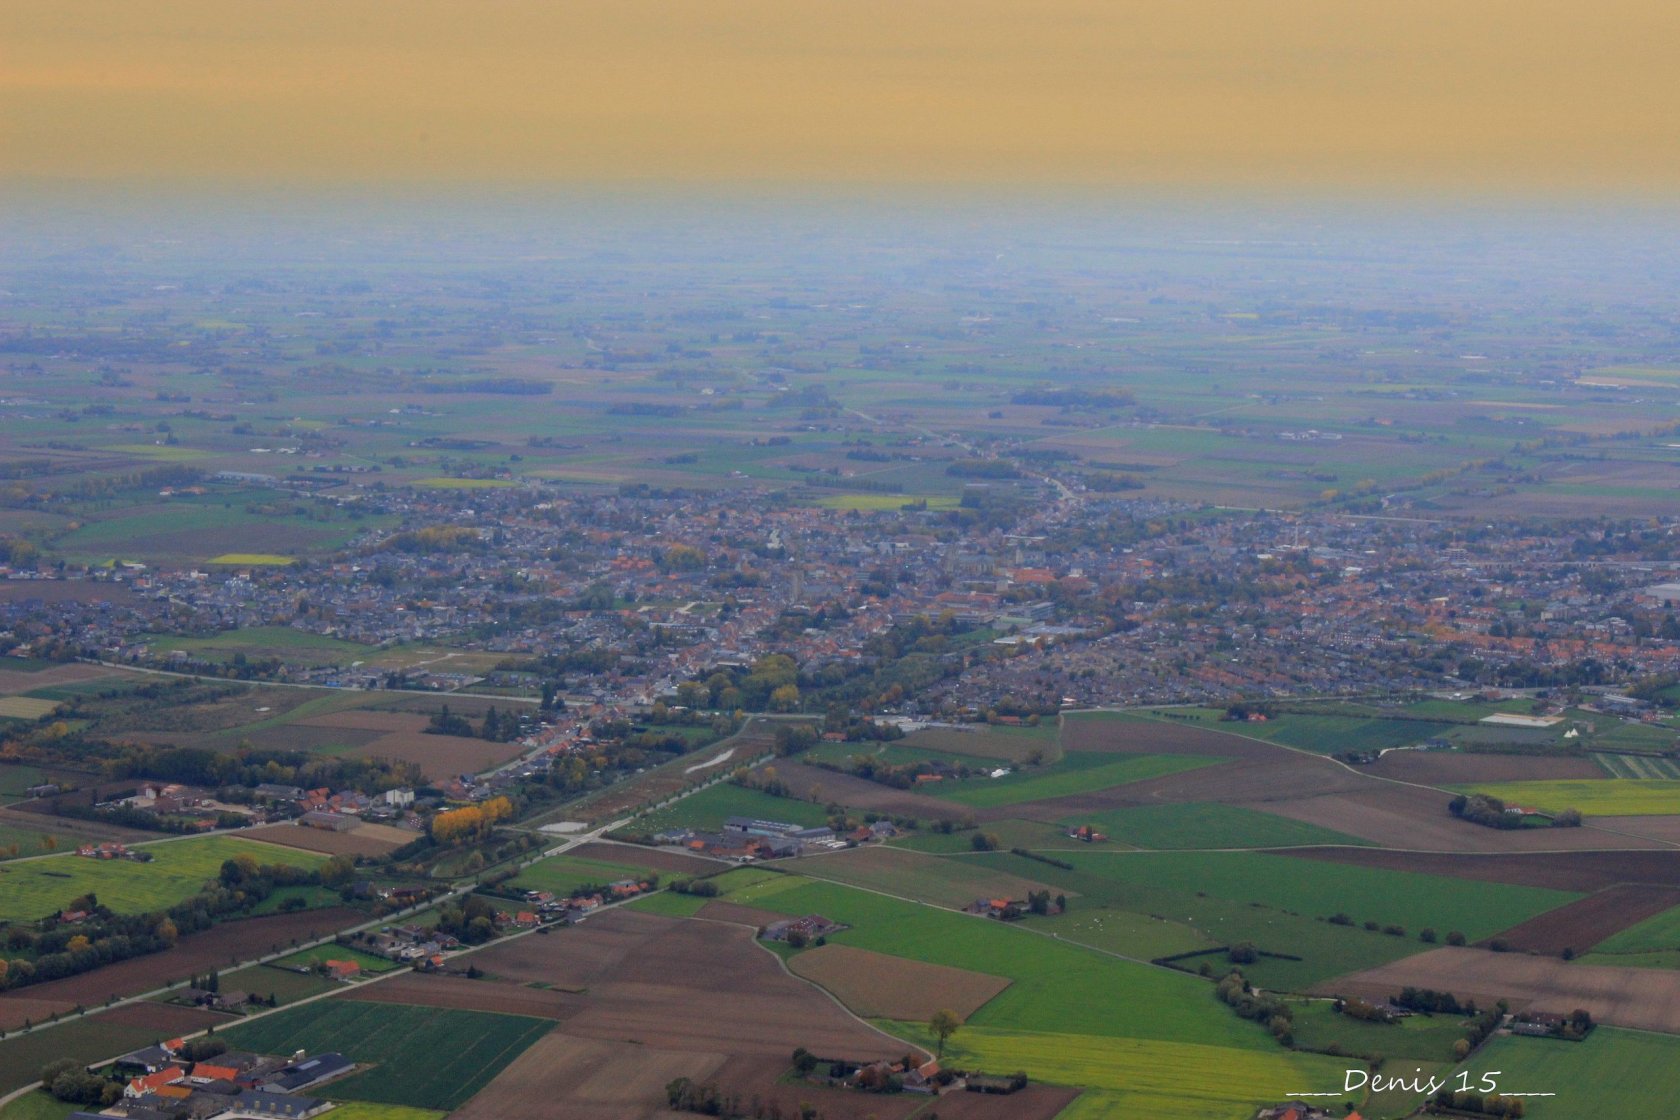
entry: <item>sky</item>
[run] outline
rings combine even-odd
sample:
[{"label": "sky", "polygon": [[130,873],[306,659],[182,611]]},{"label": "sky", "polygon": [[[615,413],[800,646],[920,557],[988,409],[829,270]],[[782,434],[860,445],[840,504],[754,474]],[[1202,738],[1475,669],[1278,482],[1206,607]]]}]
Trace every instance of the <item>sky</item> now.
[{"label": "sky", "polygon": [[717,0],[6,0],[0,7],[0,181],[563,184],[648,183],[932,184],[1383,189],[1399,187],[1660,194],[1680,186],[1680,4],[1665,0]]}]

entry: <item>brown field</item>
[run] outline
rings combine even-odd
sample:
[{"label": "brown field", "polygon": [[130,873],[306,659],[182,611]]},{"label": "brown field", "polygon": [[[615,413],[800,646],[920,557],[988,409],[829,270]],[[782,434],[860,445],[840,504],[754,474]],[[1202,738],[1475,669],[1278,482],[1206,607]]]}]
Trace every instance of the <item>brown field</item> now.
[{"label": "brown field", "polygon": [[913,747],[917,746],[978,757],[1022,762],[1033,750],[1043,750],[1047,758],[1059,756],[1059,750],[1049,736],[1039,736],[990,730],[984,725],[976,725],[972,729],[932,728],[916,731],[905,737],[901,745]]},{"label": "brown field", "polygon": [[209,1028],[222,1027],[237,1022],[242,1016],[160,1003],[137,1003],[115,1008],[101,1014],[100,1021],[113,1024],[141,1027],[158,1031],[160,1038],[177,1037]]},{"label": "brown field", "polygon": [[429,716],[413,713],[352,709],[313,716],[297,721],[293,726],[325,728],[342,731],[360,731],[387,734],[395,732],[421,732],[428,725]]},{"label": "brown field", "polygon": [[[798,863],[801,874],[955,908],[964,907],[979,897],[1024,899],[1031,892],[1049,889],[1053,894],[1062,891],[1056,885],[1000,871],[977,863],[924,854],[913,850],[873,845],[802,858]],[[1053,879],[1057,869],[1045,866],[1046,874]]]},{"label": "brown field", "polygon": [[0,809],[0,825],[16,828],[43,831],[95,840],[139,841],[156,839],[158,834],[100,822],[84,821],[76,818],[52,816],[50,812],[51,801],[44,799],[20,802]]},{"label": "brown field", "polygon": [[258,748],[310,751],[321,751],[329,748],[366,746],[381,737],[381,732],[363,729],[308,726],[298,723],[260,729],[241,736]]},{"label": "brown field", "polygon": [[751,931],[724,924],[680,920],[616,910],[547,936],[528,936],[474,955],[479,966],[499,975],[520,974],[586,990],[571,998],[580,1004],[558,1031],[525,1053],[453,1116],[458,1120],[521,1120],[553,1115],[553,1101],[567,1101],[567,1116],[588,1120],[625,1120],[665,1115],[664,1084],[676,1076],[715,1081],[727,1092],[779,1102],[786,1114],[795,1114],[799,1101],[811,1101],[833,1120],[859,1120],[872,1112],[884,1120],[906,1116],[926,1100],[872,1097],[779,1083],[792,1048],[802,1045],[820,1054],[866,1059],[899,1056],[909,1048],[852,1017],[818,989],[786,973],[777,958],[753,943]]},{"label": "brown field", "polygon": [[1670,849],[1635,851],[1587,851],[1523,853],[1480,853],[1415,852],[1343,847],[1292,850],[1284,854],[1296,857],[1492,882],[1544,887],[1589,893],[1620,884],[1638,884],[1680,888],[1680,852]]},{"label": "brown field", "polygon": [[125,584],[99,583],[95,584],[79,580],[0,580],[0,602],[15,603],[39,602],[49,604],[65,602],[109,602],[115,604],[130,604],[136,601],[136,593]]},{"label": "brown field", "polygon": [[946,1094],[939,1098],[937,1114],[943,1120],[1053,1120],[1081,1093],[1078,1089],[1035,1084],[1018,1093],[1005,1096],[965,1092]]},{"label": "brown field", "polygon": [[0,1031],[9,1031],[19,1028],[26,1023],[37,1024],[45,1021],[54,1015],[61,1015],[74,1011],[76,1004],[72,1001],[49,999],[40,999],[19,995],[14,996],[8,995],[0,999]]},{"label": "brown field", "polygon": [[701,875],[714,874],[728,869],[731,865],[718,860],[631,844],[594,841],[571,849],[568,854],[577,857],[646,868],[654,871]]},{"label": "brown field", "polygon": [[119,671],[92,664],[71,663],[51,666],[47,668],[32,672],[10,670],[0,670],[0,694],[20,693],[36,689],[123,675]]},{"label": "brown field", "polygon": [[965,1019],[1011,984],[1009,979],[966,970],[905,959],[840,945],[828,944],[800,953],[789,960],[789,970],[824,987],[860,1016],[915,1022],[925,1021],[942,1008],[949,1008]]},{"label": "brown field", "polygon": [[1363,772],[1375,776],[1428,785],[1446,785],[1476,782],[1555,779],[1595,779],[1605,777],[1604,773],[1591,759],[1572,757],[1401,750],[1387,752],[1377,762],[1361,768]]},{"label": "brown field", "polygon": [[697,911],[696,917],[706,920],[725,922],[751,927],[756,929],[787,917],[785,914],[720,900],[708,902]]},{"label": "brown field", "polygon": [[477,1010],[560,1020],[568,1017],[579,1006],[577,996],[564,996],[558,991],[487,979],[469,979],[458,976],[405,972],[388,979],[355,987],[341,997],[355,1000],[451,1009]]},{"label": "brown field", "polygon": [[112,964],[87,973],[22,988],[0,996],[0,1019],[6,1018],[6,1008],[13,999],[66,1001],[91,1006],[105,1003],[109,998],[133,996],[159,988],[169,981],[184,981],[192,974],[227,967],[232,963],[268,953],[274,947],[329,934],[367,920],[365,913],[343,907],[245,919],[219,924],[204,932],[183,937],[170,949]]},{"label": "brown field", "polygon": [[475,774],[503,764],[518,756],[525,749],[516,742],[500,743],[465,737],[402,731],[383,735],[348,752],[352,756],[366,758],[382,758],[416,763],[427,778],[440,779],[459,774]]},{"label": "brown field", "polygon": [[[1374,767],[1353,769],[1326,758],[1227,733],[1166,721],[1111,719],[1069,719],[1062,734],[1068,750],[1206,755],[1232,759],[1226,763],[1091,793],[977,812],[979,820],[1016,816],[1049,821],[1084,812],[1163,802],[1205,801],[1239,805],[1319,825],[1389,847],[1416,850],[1478,852],[1659,848],[1663,842],[1625,830],[1612,833],[1595,821],[1576,829],[1492,830],[1455,819],[1445,809],[1451,794],[1428,786],[1381,775]],[[1586,760],[1535,760],[1476,755],[1462,756],[1420,755],[1416,761],[1396,762],[1391,766],[1430,768],[1455,764],[1457,757],[1497,773],[1515,764],[1525,776],[1554,762],[1582,763]]]},{"label": "brown field", "polygon": [[1236,803],[1316,824],[1394,848],[1468,852],[1523,852],[1595,849],[1650,849],[1664,847],[1659,841],[1601,830],[1592,823],[1580,828],[1495,830],[1452,818],[1446,807],[1450,794],[1439,790],[1393,783],[1376,782],[1360,791],[1317,796],[1264,798]]},{"label": "brown field", "polygon": [[1680,904],[1680,890],[1664,887],[1627,885],[1611,887],[1523,922],[1496,935],[1517,951],[1560,954],[1567,948],[1579,954],[1621,930]]},{"label": "brown field", "polygon": [[1592,826],[1603,831],[1648,839],[1680,847],[1680,815],[1658,815],[1654,816],[1596,816],[1591,819]]},{"label": "brown field", "polygon": [[777,775],[802,799],[813,789],[817,791],[817,799],[824,802],[833,801],[849,807],[893,815],[929,819],[961,820],[979,815],[970,807],[854,777],[799,763],[778,760],[775,764]]},{"label": "brown field", "polygon": [[1315,992],[1384,999],[1408,985],[1448,991],[1462,999],[1470,996],[1483,1006],[1504,998],[1517,1010],[1529,1007],[1566,1014],[1576,1008],[1586,1008],[1599,1023],[1669,1033],[1680,1033],[1680,971],[1568,964],[1557,958],[1449,947],[1426,952],[1376,968],[1335,978],[1315,987]]},{"label": "brown field", "polygon": [[[385,826],[366,824],[344,833],[290,824],[278,824],[251,830],[245,834],[250,838],[288,847],[332,855],[346,854],[379,858],[417,838],[419,834]],[[400,839],[389,837],[390,832],[399,833]]]}]

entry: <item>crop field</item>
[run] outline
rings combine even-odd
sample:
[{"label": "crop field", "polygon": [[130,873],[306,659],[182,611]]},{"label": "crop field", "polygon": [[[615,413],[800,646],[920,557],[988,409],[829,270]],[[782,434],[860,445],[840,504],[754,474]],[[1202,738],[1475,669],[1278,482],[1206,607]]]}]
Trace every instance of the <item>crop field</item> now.
[{"label": "crop field", "polygon": [[870,1018],[925,1021],[942,1008],[949,1008],[965,1020],[1010,984],[1009,979],[876,953],[841,945],[829,944],[795,954],[788,963],[792,972],[826,988],[857,1014]]},{"label": "crop field", "polygon": [[231,1045],[263,1053],[286,1054],[302,1049],[312,1052],[338,1051],[374,1068],[353,1075],[322,1090],[334,1098],[418,1107],[457,1108],[553,1026],[551,1020],[480,1012],[341,1000],[322,1000],[231,1028],[223,1033]]},{"label": "crop field", "polygon": [[[1300,990],[1328,977],[1394,960],[1427,948],[1416,939],[1421,928],[1434,927],[1440,936],[1459,928],[1472,938],[1490,935],[1511,924],[1579,897],[1565,892],[1500,885],[1468,891],[1460,880],[1397,871],[1373,879],[1339,872],[1298,875],[1289,856],[1239,852],[1087,852],[1060,852],[1057,856],[1075,864],[1075,871],[1055,870],[1053,880],[1080,893],[1062,918],[1028,920],[1036,927],[1110,951],[1141,957],[1146,946],[1163,950],[1150,956],[1198,949],[1197,936],[1215,947],[1249,940],[1264,951],[1287,956],[1263,957],[1245,970],[1254,981],[1272,989]],[[1006,853],[965,857],[1026,874],[1038,864]],[[1406,930],[1398,936],[1362,928],[1369,921]],[[1126,936],[1135,929],[1148,938],[1127,949]],[[1341,912],[1352,924],[1339,926],[1323,919]]]},{"label": "crop field", "polygon": [[[1086,1118],[1133,1116],[1164,1120],[1249,1120],[1260,1105],[1277,1103],[1305,1091],[1329,1092],[1342,1087],[1345,1060],[1290,1052],[1276,1045],[1258,1050],[1189,1042],[1166,1042],[1121,1036],[1011,1030],[987,1025],[966,1025],[947,1042],[947,1056],[952,1063],[999,1071],[1026,1069],[1038,1080],[1091,1087],[1061,1117]],[[918,1039],[924,1030],[920,1024],[896,1023],[892,1029]]]},{"label": "crop field", "polygon": [[297,557],[271,553],[250,553],[230,552],[211,558],[207,563],[215,565],[256,567],[277,566],[288,566],[297,563]]},{"label": "crop field", "polygon": [[705,857],[638,845],[601,841],[592,841],[571,849],[567,854],[580,858],[625,865],[662,874],[675,873],[683,875],[711,875],[730,869],[731,864]]},{"label": "crop field", "polygon": [[519,890],[546,890],[563,897],[586,885],[602,885],[622,879],[639,879],[648,873],[642,868],[634,865],[608,862],[564,854],[546,858],[523,869],[508,885]]},{"label": "crop field", "polygon": [[1555,811],[1573,807],[1588,816],[1680,815],[1680,780],[1670,779],[1637,780],[1608,778],[1582,781],[1561,780],[1485,783],[1460,787],[1464,792],[1488,794],[1502,799],[1509,805],[1520,805]]},{"label": "crop field", "polygon": [[363,824],[356,828],[340,832],[290,824],[282,824],[253,830],[251,835],[267,843],[328,855],[348,854],[356,856],[381,857],[417,838],[420,834],[374,824]]},{"label": "crop field", "polygon": [[1156,849],[1206,849],[1282,847],[1312,845],[1360,845],[1367,842],[1312,824],[1242,807],[1207,803],[1142,806],[1067,818],[1062,824],[1072,827],[1088,824],[1121,843]]},{"label": "crop field", "polygon": [[1455,724],[1421,720],[1308,713],[1286,712],[1273,719],[1260,723],[1244,722],[1225,725],[1233,732],[1315,752],[1327,754],[1350,750],[1365,751],[1406,746],[1420,742],[1453,729]]},{"label": "crop field", "polygon": [[75,845],[77,839],[69,834],[52,831],[49,822],[43,821],[44,828],[34,829],[9,820],[0,820],[0,860],[5,860],[47,854],[54,851],[62,851]]},{"label": "crop field", "polygon": [[1674,1114],[1674,1102],[1680,1099],[1680,1037],[1600,1027],[1579,1044],[1508,1036],[1495,1038],[1467,1066],[1474,1082],[1484,1071],[1499,1070],[1496,1081],[1502,1091],[1557,1094],[1526,1099],[1528,1120],[1604,1120],[1611,1117],[1627,1120],[1662,1120]]},{"label": "crop field", "polygon": [[331,1113],[335,1120],[442,1120],[446,1113],[427,1109],[362,1101],[346,1101],[338,1104]]},{"label": "crop field", "polygon": [[261,863],[277,863],[309,868],[324,862],[323,856],[225,836],[209,836],[154,844],[147,847],[154,857],[150,862],[89,859],[70,854],[0,866],[0,919],[29,921],[60,910],[71,900],[93,891],[101,903],[125,914],[164,909],[197,893],[204,883],[217,877],[224,860],[247,854]]},{"label": "crop field", "polygon": [[531,985],[462,976],[412,972],[405,975],[374,983],[362,984],[344,992],[344,998],[361,1001],[488,1012],[562,1020],[577,1003],[560,991]]},{"label": "crop field", "polygon": [[1121,760],[1108,760],[1099,755],[1068,755],[1049,772],[1017,771],[1003,778],[933,783],[928,790],[931,795],[974,807],[993,807],[1019,804],[1102,789],[1216,764],[1219,759],[1174,755],[1141,755]]},{"label": "crop field", "polygon": [[619,909],[592,917],[581,925],[496,946],[477,955],[492,974],[536,979],[576,993],[566,997],[575,1007],[561,1025],[472,1101],[457,1117],[503,1120],[551,1115],[554,1100],[567,1101],[567,1117],[598,1120],[658,1114],[665,1083],[676,1076],[715,1081],[746,1099],[756,1095],[795,1115],[799,1099],[818,1101],[827,1116],[857,1120],[873,1110],[884,1116],[903,1116],[893,1098],[868,1098],[780,1083],[792,1046],[864,1058],[902,1054],[907,1044],[875,1032],[842,1011],[816,987],[783,972],[772,955],[753,943],[752,930],[713,922],[673,920]]},{"label": "crop field", "polygon": [[1594,960],[1590,963],[1615,964],[1614,955],[1680,950],[1680,905],[1658,912],[1624,928],[1594,946]]},{"label": "crop field", "polygon": [[[809,882],[750,903],[787,914],[819,913],[853,927],[830,936],[830,942],[1011,979],[1012,985],[975,1014],[972,1024],[1022,1031],[1056,1031],[1263,1049],[1276,1045],[1267,1034],[1218,1005],[1207,982],[1190,976],[1118,959],[999,922],[916,905],[832,884]],[[1115,1016],[1115,1007],[1150,1007],[1151,1015]]]},{"label": "crop field", "polygon": [[826,825],[828,815],[822,805],[775,796],[728,782],[721,782],[686,798],[637,818],[626,831],[651,833],[680,828],[718,831],[729,816],[736,815],[786,821],[806,826]]},{"label": "crop field", "polygon": [[[1033,850],[1082,847],[1081,843],[1068,838],[1063,827],[1044,822],[1004,818],[987,821],[982,831],[996,836],[1002,848],[1023,847]],[[959,830],[947,833],[926,829],[902,835],[888,842],[891,846],[935,854],[958,854],[972,852],[974,830]]]},{"label": "crop field", "polygon": [[[1499,938],[1515,950],[1551,954],[1579,954],[1647,920],[1655,920],[1680,905],[1680,891],[1665,887],[1627,884],[1610,887],[1520,923],[1500,933]],[[1641,945],[1648,949],[1680,947],[1680,943]]]},{"label": "crop field", "polygon": [[223,988],[230,991],[244,991],[266,998],[272,995],[281,1005],[342,988],[342,983],[317,975],[300,973],[266,964],[261,964],[221,973],[220,982]]},{"label": "crop field", "polygon": [[915,749],[925,748],[964,756],[1011,762],[1025,761],[1035,752],[1042,752],[1046,762],[1054,762],[1061,756],[1059,729],[1053,723],[1045,723],[1037,727],[1001,725],[963,725],[959,727],[932,727],[913,732],[894,745]]},{"label": "crop field", "polygon": [[1464,1036],[1466,1028],[1463,1017],[1451,1015],[1414,1015],[1390,1024],[1363,1021],[1335,1012],[1333,1000],[1323,999],[1289,1000],[1297,1044],[1307,1049],[1322,1050],[1331,1045],[1339,1045],[1346,1054],[1357,1057],[1381,1056],[1413,1062],[1452,1063],[1453,1043]]},{"label": "crop field", "polygon": [[1565,1014],[1576,1008],[1586,1008],[1599,1023],[1680,1035],[1680,972],[1643,968],[1603,966],[1517,953],[1495,953],[1478,949],[1445,947],[1326,981],[1316,986],[1318,994],[1356,995],[1369,999],[1385,999],[1405,986],[1428,987],[1471,998],[1484,1007],[1504,998],[1518,1011],[1528,1007]]},{"label": "crop field", "polygon": [[0,696],[0,719],[36,720],[51,714],[60,706],[60,702],[55,700],[15,695],[11,696]]},{"label": "crop field", "polygon": [[159,1037],[157,1028],[112,1020],[110,1011],[41,1031],[0,1039],[0,1095],[39,1081],[42,1067],[55,1060],[68,1057],[91,1064],[151,1043]]},{"label": "crop field", "polygon": [[1607,753],[1594,753],[1590,756],[1613,778],[1632,779],[1680,780],[1680,763],[1671,758]]},{"label": "crop field", "polygon": [[908,850],[872,845],[854,849],[804,858],[798,863],[799,874],[923,901],[950,908],[962,908],[978,898],[1010,898],[1024,900],[1029,892],[1050,889],[1054,895],[1056,868],[1042,864],[1042,875],[1033,879],[973,862],[949,859]]},{"label": "crop field", "polygon": [[367,659],[373,651],[370,647],[284,626],[265,626],[229,631],[206,638],[160,636],[151,644],[159,652],[180,651],[209,661],[226,662],[241,654],[251,658],[277,656],[302,664],[344,664]]}]

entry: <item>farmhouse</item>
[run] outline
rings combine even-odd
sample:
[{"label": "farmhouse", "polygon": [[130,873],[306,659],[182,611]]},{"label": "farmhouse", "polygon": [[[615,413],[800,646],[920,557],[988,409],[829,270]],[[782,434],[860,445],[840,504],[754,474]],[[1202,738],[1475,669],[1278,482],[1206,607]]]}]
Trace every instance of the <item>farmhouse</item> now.
[{"label": "farmhouse", "polygon": [[761,936],[768,941],[788,941],[791,935],[800,935],[808,942],[827,935],[840,928],[839,924],[820,915],[812,914],[796,918],[777,921],[766,926]]},{"label": "farmhouse", "polygon": [[983,899],[976,900],[963,910],[968,913],[984,916],[996,920],[1010,921],[1020,918],[1027,908],[1024,902],[1008,899]]}]

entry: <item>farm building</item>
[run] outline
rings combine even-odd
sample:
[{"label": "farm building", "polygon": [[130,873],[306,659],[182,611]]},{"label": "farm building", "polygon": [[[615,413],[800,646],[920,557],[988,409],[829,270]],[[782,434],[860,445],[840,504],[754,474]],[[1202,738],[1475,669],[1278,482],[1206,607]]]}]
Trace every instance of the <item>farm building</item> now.
[{"label": "farm building", "polygon": [[314,810],[303,814],[297,821],[300,826],[316,828],[336,832],[347,831],[354,828],[360,823],[355,817],[334,812]]}]

